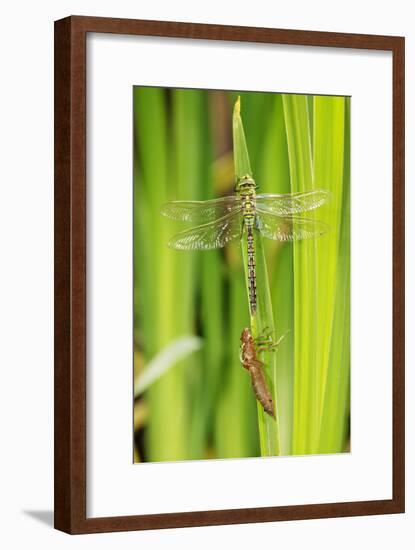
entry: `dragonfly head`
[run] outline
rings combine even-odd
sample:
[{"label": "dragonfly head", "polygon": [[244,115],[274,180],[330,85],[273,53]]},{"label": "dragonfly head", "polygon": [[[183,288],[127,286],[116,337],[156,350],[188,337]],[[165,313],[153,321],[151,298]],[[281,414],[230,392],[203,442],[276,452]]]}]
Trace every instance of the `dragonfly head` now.
[{"label": "dragonfly head", "polygon": [[253,178],[247,175],[238,180],[236,184],[235,191],[243,192],[246,194],[253,194],[254,192],[258,187],[255,182]]}]

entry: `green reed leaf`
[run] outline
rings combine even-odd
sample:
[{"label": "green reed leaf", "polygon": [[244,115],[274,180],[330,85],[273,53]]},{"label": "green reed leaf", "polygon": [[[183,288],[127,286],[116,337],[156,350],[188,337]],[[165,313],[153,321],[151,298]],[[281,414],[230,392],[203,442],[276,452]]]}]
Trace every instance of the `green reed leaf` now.
[{"label": "green reed leaf", "polygon": [[252,176],[251,168],[242,121],[240,114],[241,102],[239,96],[235,103],[233,117],[233,129],[234,151],[234,160],[235,174],[237,181],[245,176]]},{"label": "green reed leaf", "polygon": [[[319,390],[317,374],[317,323],[318,319],[317,304],[317,287],[318,283],[316,267],[316,246],[315,239],[294,242],[293,246],[294,260],[294,358],[293,435],[293,454],[310,454],[315,447],[319,434]],[[292,192],[301,192],[313,189],[312,155],[310,135],[310,122],[307,96],[283,94],[284,113],[286,126]],[[312,212],[308,218],[315,217]]]},{"label": "green reed leaf", "polygon": [[[267,329],[274,341],[275,339],[274,320],[269,283],[262,238],[259,232],[254,228],[254,244],[256,259],[257,297],[257,309],[255,313],[250,312],[250,327],[252,335],[255,339]],[[276,352],[264,352],[260,360],[264,362],[264,374],[273,397],[276,414],[275,420],[265,413],[259,402],[257,405],[261,452],[261,456],[272,456],[279,455],[281,451],[279,429],[277,386],[277,371]],[[235,104],[233,116],[233,133],[235,172],[237,180],[247,175],[251,175],[251,169],[241,115],[240,97]],[[241,242],[245,274],[245,278],[249,303],[247,247],[246,231]]]},{"label": "green reed leaf", "polygon": [[173,341],[159,352],[146,366],[141,375],[137,376],[134,383],[134,397],[136,398],[145,391],[165,373],[180,361],[196,351],[200,350],[202,346],[202,339],[194,336],[184,336]]}]

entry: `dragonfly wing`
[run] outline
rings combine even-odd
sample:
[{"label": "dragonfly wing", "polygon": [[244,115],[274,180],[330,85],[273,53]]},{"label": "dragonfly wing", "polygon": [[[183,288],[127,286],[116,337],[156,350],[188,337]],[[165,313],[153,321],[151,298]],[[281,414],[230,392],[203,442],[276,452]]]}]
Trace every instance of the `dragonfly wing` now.
[{"label": "dragonfly wing", "polygon": [[181,232],[172,237],[168,243],[168,247],[180,250],[209,250],[223,247],[228,243],[236,238],[240,237],[242,229],[242,218],[238,212],[232,212],[212,222],[187,230]]},{"label": "dragonfly wing", "polygon": [[289,241],[302,240],[321,236],[329,230],[329,226],[321,221],[295,216],[279,216],[271,213],[257,212],[257,226],[261,234],[266,238],[279,241]]},{"label": "dragonfly wing", "polygon": [[174,201],[164,204],[161,209],[161,214],[169,218],[185,221],[196,222],[210,222],[225,215],[236,211],[241,208],[241,198],[235,195],[204,201]]},{"label": "dragonfly wing", "polygon": [[256,205],[257,209],[264,212],[268,212],[283,216],[286,215],[292,215],[316,209],[330,199],[330,192],[323,189],[316,189],[316,190],[298,193],[281,195],[275,194],[258,194],[256,197]]}]

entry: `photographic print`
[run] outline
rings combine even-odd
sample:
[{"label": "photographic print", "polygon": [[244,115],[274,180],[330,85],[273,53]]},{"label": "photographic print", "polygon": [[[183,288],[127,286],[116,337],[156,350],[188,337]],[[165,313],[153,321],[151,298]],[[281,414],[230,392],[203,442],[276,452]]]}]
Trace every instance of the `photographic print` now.
[{"label": "photographic print", "polygon": [[134,269],[134,463],[337,453],[349,452],[351,444],[350,413],[350,97],[234,91],[133,87],[134,138],[133,245]]},{"label": "photographic print", "polygon": [[[57,529],[73,534],[403,513],[405,509],[404,250],[404,117],[405,37],[128,19],[71,16],[55,22],[54,341],[55,345],[54,390],[54,524]],[[368,230],[368,208],[375,196],[379,223],[375,237]]]}]

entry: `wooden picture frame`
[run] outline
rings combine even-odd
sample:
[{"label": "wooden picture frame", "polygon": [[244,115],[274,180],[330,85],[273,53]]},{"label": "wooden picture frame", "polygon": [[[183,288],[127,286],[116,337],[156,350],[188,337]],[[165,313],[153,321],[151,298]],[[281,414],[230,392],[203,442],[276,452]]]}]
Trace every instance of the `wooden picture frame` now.
[{"label": "wooden picture frame", "polygon": [[[398,513],[404,512],[404,210],[404,37],[333,33],[124,19],[72,16],[55,22],[55,412],[55,527],[70,534],[228,524]],[[86,306],[87,300],[86,277],[86,246],[86,35],[91,32],[181,38],[248,42],[389,51],[393,57],[393,499],[381,500],[236,509],[128,516],[88,518],[86,512],[86,369]]]}]

